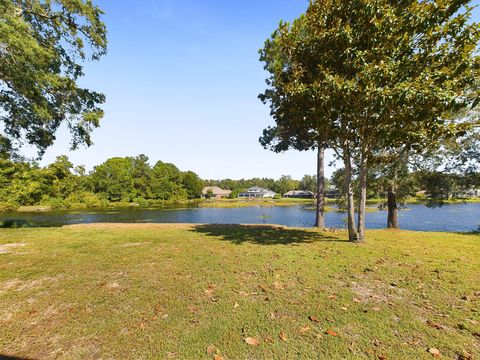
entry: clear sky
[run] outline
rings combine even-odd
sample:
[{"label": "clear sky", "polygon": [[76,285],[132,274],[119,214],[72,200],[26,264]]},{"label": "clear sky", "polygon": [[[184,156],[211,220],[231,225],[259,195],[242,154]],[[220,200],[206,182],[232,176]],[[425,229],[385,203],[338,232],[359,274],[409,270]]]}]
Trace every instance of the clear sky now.
[{"label": "clear sky", "polygon": [[[82,85],[106,94],[105,115],[100,128],[93,133],[95,145],[70,152],[68,134],[64,129],[59,132],[56,144],[48,150],[41,163],[46,164],[52,162],[58,154],[67,154],[75,165],[84,164],[89,169],[110,157],[146,154],[153,163],[158,160],[175,163],[181,170],[193,170],[205,179],[265,177],[277,178],[286,173],[296,178],[316,173],[315,153],[291,151],[281,154],[275,154],[262,148],[258,142],[263,128],[273,124],[268,108],[256,98],[265,88],[266,73],[258,59],[258,51],[281,19],[292,20],[307,9],[308,0],[150,0],[124,1],[96,0],[105,13],[104,19],[109,32],[109,52],[100,62],[86,64],[86,77],[81,80]],[[475,15],[477,22],[479,17],[477,8]]]}]

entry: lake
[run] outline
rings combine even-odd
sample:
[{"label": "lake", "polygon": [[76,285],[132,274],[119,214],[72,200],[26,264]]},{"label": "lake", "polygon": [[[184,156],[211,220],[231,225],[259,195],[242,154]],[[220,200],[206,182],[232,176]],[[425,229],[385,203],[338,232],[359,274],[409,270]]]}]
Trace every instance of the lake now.
[{"label": "lake", "polygon": [[[34,226],[44,227],[74,224],[106,222],[113,223],[199,223],[244,224],[277,224],[295,227],[310,227],[314,225],[315,212],[302,205],[297,206],[277,207],[208,208],[193,207],[178,209],[149,209],[135,208],[123,209],[68,211],[59,211],[43,213],[0,213],[0,223],[7,219],[24,220]],[[469,203],[467,204],[451,204],[433,208],[422,205],[410,205],[399,212],[399,222],[402,229],[429,231],[467,232],[476,230],[480,224],[480,203]],[[366,221],[367,227],[371,229],[385,228],[387,211],[367,212]],[[337,212],[327,212],[326,217],[326,223],[328,227],[345,228],[345,214]]]}]

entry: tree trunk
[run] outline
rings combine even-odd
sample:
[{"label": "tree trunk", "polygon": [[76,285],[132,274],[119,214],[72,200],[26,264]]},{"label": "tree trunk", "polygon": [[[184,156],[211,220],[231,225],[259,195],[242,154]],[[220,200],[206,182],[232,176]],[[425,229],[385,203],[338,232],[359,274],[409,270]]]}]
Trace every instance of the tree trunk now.
[{"label": "tree trunk", "polygon": [[358,218],[358,241],[363,241],[365,238],[365,230],[366,226],[365,225],[366,207],[367,185],[367,160],[363,154],[360,162],[359,173],[359,195]]},{"label": "tree trunk", "polygon": [[315,227],[322,229],[326,228],[325,227],[325,219],[324,215],[325,205],[325,149],[319,145],[318,149],[317,162],[317,185],[316,208],[316,214]]},{"label": "tree trunk", "polygon": [[344,154],[345,178],[345,189],[347,200],[347,221],[349,240],[353,242],[358,241],[358,235],[357,228],[355,222],[354,192],[352,182],[352,171],[351,160],[350,155],[348,150]]},{"label": "tree trunk", "polygon": [[398,208],[395,190],[394,186],[390,187],[388,191],[387,206],[388,210],[387,225],[388,228],[398,229],[399,228],[398,219]]}]

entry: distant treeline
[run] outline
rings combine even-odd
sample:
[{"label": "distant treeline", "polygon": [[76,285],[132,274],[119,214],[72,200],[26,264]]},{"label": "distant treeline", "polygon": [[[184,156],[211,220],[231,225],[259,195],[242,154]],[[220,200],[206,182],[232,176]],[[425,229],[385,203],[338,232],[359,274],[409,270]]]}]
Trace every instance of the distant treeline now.
[{"label": "distant treeline", "polygon": [[112,158],[97,166],[88,175],[83,166],[74,167],[66,156],[59,156],[54,163],[42,168],[36,162],[15,162],[8,160],[0,160],[0,210],[14,209],[19,206],[38,205],[49,206],[56,209],[78,207],[100,207],[107,206],[113,203],[122,204],[137,203],[141,205],[159,203],[167,201],[181,201],[200,198],[204,184],[198,175],[191,171],[182,172],[175,165],[158,161],[151,167],[148,157],[144,155],[133,157],[120,157]]},{"label": "distant treeline", "polygon": [[[405,170],[400,181],[398,182],[396,191],[400,200],[410,197],[416,196],[418,192],[425,191],[424,196],[430,199],[435,200],[472,197],[476,189],[480,189],[480,173],[476,172],[455,173],[443,171],[425,170],[411,171]],[[236,198],[239,193],[253,186],[260,186],[274,191],[280,195],[292,190],[304,190],[316,193],[316,176],[306,175],[300,180],[296,180],[287,175],[283,175],[280,179],[276,180],[271,178],[258,178],[234,180],[230,179],[216,180],[205,180],[205,186],[217,186],[232,191],[230,198]],[[368,177],[369,189],[367,193],[367,199],[381,199],[386,198],[390,182],[390,176],[372,167]],[[344,169],[336,170],[330,179],[326,179],[326,191],[336,190],[340,203],[344,197]],[[354,182],[358,181],[357,176],[353,176]]]},{"label": "distant treeline", "polygon": [[[223,189],[232,191],[230,197],[235,199],[238,195],[238,193],[244,191],[250,187],[257,186],[265,188],[274,191],[280,196],[291,190],[303,190],[310,191],[314,193],[316,192],[316,176],[306,175],[300,180],[296,180],[288,175],[283,175],[277,180],[270,178],[258,178],[234,180],[230,179],[216,180],[206,180],[205,183],[208,186],[217,186]],[[327,182],[327,188],[329,183]]]},{"label": "distant treeline", "polygon": [[[88,173],[83,166],[74,166],[66,156],[60,156],[50,165],[43,167],[34,162],[22,161],[0,160],[0,211],[13,210],[21,206],[46,206],[56,209],[91,207],[105,207],[113,205],[154,205],[169,202],[182,202],[201,198],[203,186],[216,186],[232,191],[230,198],[236,198],[240,192],[254,186],[259,186],[275,191],[279,196],[291,190],[306,190],[316,193],[316,176],[306,175],[300,180],[296,180],[286,174],[277,180],[270,178],[258,178],[235,180],[230,179],[218,180],[203,180],[193,171],[180,171],[175,165],[158,161],[152,166],[147,156],[139,155],[135,157],[116,157],[107,160]],[[433,199],[459,198],[468,197],[472,189],[480,188],[480,173],[457,174],[433,171],[406,172],[397,190],[402,198],[413,196],[420,190],[425,190],[427,196]],[[381,173],[372,171],[369,177],[369,190],[368,197],[378,199],[385,198],[388,185],[388,177]],[[343,195],[343,169],[336,171],[327,183],[327,190],[336,189],[341,202]]]}]

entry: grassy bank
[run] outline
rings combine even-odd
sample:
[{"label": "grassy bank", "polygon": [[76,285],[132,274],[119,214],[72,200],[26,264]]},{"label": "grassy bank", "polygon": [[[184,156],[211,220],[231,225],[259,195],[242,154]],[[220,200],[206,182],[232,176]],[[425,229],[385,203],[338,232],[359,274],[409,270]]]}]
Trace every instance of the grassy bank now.
[{"label": "grassy bank", "polygon": [[207,199],[199,201],[198,204],[201,207],[228,208],[248,207],[255,206],[267,207],[282,206],[307,205],[314,205],[314,199],[299,199],[283,198],[277,199],[265,198],[251,199],[239,198],[237,199]]},{"label": "grassy bank", "polygon": [[[87,209],[117,209],[137,207],[142,208],[172,208],[198,206],[198,207],[221,208],[260,207],[291,206],[302,205],[314,207],[315,203],[314,199],[292,199],[288,198],[272,199],[238,199],[207,199],[164,201],[150,201],[146,200],[142,202],[112,202],[104,201],[95,205],[91,205],[80,203],[65,204],[61,203],[54,206],[48,204],[29,206],[20,206],[8,204],[0,204],[0,212],[44,212],[68,210],[79,211]],[[453,199],[438,201],[420,197],[413,197],[405,200],[404,204],[452,204],[475,203],[480,203],[480,199]],[[367,203],[369,207],[367,211],[377,211],[376,205],[385,204],[385,199],[368,199]],[[329,198],[325,200],[327,204],[326,211],[335,211],[336,200]]]},{"label": "grassy bank", "polygon": [[[342,232],[319,233],[314,230],[261,226],[165,225],[92,225],[65,228],[0,230],[0,354],[39,359],[59,358],[78,359],[111,358],[148,359],[152,358],[213,359],[216,354],[224,359],[259,359],[272,358],[291,359],[332,358],[371,359],[432,359],[429,349],[438,349],[445,358],[480,358],[480,236],[475,234],[420,233],[401,231],[369,231],[366,244],[354,245],[345,241],[346,234]],[[253,338],[259,341],[258,347],[247,344],[245,338]]]}]

